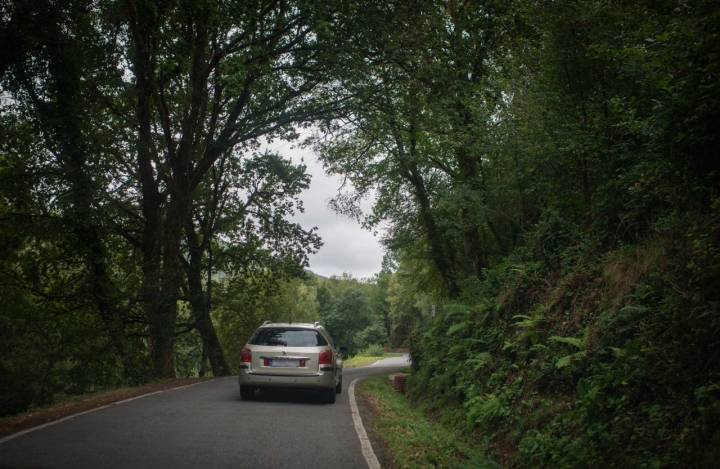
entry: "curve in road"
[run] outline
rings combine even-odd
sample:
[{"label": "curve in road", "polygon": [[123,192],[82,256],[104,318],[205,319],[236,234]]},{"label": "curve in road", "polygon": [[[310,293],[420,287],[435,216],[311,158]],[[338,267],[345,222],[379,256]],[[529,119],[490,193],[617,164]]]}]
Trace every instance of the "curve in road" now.
[{"label": "curve in road", "polygon": [[326,467],[367,468],[353,424],[347,389],[352,380],[372,375],[392,372],[408,365],[407,356],[381,360],[370,367],[344,370],[344,390],[335,404],[324,404],[321,395],[308,391],[267,390],[254,401],[240,401],[236,377],[214,379],[186,388],[153,395],[112,406],[25,434],[0,444],[0,467],[67,468],[195,468],[199,467],[256,468],[322,468]]}]

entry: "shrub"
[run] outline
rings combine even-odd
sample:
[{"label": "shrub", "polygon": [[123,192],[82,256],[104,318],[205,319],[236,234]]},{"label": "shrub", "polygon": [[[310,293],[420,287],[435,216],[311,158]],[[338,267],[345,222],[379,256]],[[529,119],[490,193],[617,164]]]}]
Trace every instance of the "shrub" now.
[{"label": "shrub", "polygon": [[388,340],[387,334],[381,324],[372,324],[359,332],[354,338],[354,342],[357,349],[362,350],[373,344],[386,344]]},{"label": "shrub", "polygon": [[384,347],[380,344],[371,344],[368,346],[359,353],[359,355],[364,356],[384,356]]}]

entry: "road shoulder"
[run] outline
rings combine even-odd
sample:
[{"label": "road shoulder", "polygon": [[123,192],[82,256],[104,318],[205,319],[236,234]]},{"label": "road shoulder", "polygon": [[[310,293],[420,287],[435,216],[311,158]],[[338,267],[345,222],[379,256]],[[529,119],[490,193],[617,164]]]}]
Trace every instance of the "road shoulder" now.
[{"label": "road shoulder", "polygon": [[474,439],[454,428],[449,427],[430,417],[405,395],[394,390],[386,374],[366,378],[357,388],[359,406],[363,408],[363,419],[368,436],[383,467],[455,467],[498,468],[499,466],[487,457],[481,442]]},{"label": "road shoulder", "polygon": [[9,437],[38,427],[42,427],[66,419],[106,407],[110,405],[145,396],[200,383],[210,378],[179,378],[132,387],[122,388],[104,392],[79,396],[41,409],[37,409],[11,416],[0,418],[0,442],[4,441]]},{"label": "road shoulder", "polygon": [[356,393],[355,398],[359,414],[363,421],[366,433],[374,451],[376,457],[379,462],[381,467],[385,469],[392,469],[397,467],[394,460],[390,449],[387,443],[377,432],[370,423],[375,418],[376,412],[372,407],[371,401],[372,397],[365,393]]}]

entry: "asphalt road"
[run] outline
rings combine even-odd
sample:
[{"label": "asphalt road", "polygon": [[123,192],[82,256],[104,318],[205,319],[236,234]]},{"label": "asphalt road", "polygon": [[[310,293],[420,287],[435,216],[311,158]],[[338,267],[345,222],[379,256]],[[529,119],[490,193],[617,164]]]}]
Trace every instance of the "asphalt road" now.
[{"label": "asphalt road", "polygon": [[184,389],[173,390],[116,405],[71,419],[18,437],[0,444],[0,468],[325,468],[367,468],[353,424],[346,390],[353,378],[392,371],[407,365],[406,357],[387,359],[371,367],[344,370],[342,393],[335,404],[324,404],[320,395],[307,391],[270,391],[262,393],[253,401],[240,401],[236,376],[207,381]]}]

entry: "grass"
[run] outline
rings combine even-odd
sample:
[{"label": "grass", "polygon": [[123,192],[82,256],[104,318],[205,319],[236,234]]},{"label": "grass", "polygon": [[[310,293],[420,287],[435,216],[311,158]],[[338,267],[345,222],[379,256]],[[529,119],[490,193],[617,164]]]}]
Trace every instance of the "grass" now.
[{"label": "grass", "polygon": [[385,461],[383,466],[402,468],[494,468],[500,467],[488,459],[481,449],[468,440],[466,436],[429,418],[425,413],[413,406],[404,395],[394,391],[387,376],[368,378],[359,384],[358,393],[361,400],[368,409],[371,416],[365,424],[373,438],[381,441],[392,461]]},{"label": "grass", "polygon": [[354,368],[366,366],[370,365],[384,358],[398,357],[404,355],[403,353],[387,352],[380,356],[357,355],[343,361],[343,368]]},{"label": "grass", "polygon": [[369,365],[377,361],[382,359],[384,357],[372,356],[367,356],[357,355],[349,359],[343,361],[343,368],[353,368],[365,366]]}]

